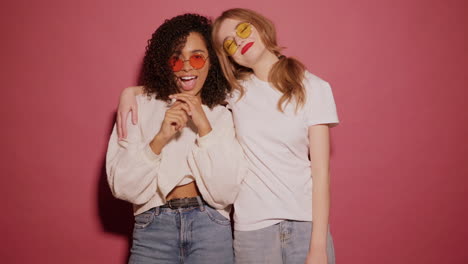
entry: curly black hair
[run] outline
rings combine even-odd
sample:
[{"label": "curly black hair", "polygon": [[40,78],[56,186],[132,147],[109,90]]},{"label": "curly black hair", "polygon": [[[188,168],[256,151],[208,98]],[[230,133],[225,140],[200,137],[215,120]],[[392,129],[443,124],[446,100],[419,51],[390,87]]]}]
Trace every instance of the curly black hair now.
[{"label": "curly black hair", "polygon": [[202,103],[211,108],[224,102],[226,95],[230,88],[228,83],[224,76],[222,71],[212,43],[211,33],[212,29],[211,20],[203,16],[196,14],[184,14],[167,20],[152,34],[152,38],[148,42],[143,63],[141,80],[145,93],[149,95],[155,95],[156,99],[169,100],[168,96],[178,92],[175,75],[169,64],[170,57],[175,53],[180,53],[186,42],[187,37],[190,33],[195,32],[199,33],[203,38],[207,47],[210,64],[208,75],[201,91],[201,95]]}]

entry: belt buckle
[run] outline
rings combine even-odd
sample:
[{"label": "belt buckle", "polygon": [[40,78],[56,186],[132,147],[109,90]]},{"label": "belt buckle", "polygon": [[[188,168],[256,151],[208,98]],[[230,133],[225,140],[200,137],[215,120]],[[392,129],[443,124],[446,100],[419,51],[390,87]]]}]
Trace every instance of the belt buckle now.
[{"label": "belt buckle", "polygon": [[185,197],[186,198],[178,198],[166,201],[168,202],[166,203],[169,208],[172,209],[184,208],[189,207],[189,198]]},{"label": "belt buckle", "polygon": [[168,199],[167,204],[170,209],[177,209],[177,207],[173,206],[172,201],[173,200],[169,200]]}]

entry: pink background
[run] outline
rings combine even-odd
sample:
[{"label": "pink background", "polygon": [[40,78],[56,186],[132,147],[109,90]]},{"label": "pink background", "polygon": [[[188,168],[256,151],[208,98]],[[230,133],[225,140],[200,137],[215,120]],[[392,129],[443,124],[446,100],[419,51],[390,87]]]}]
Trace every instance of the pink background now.
[{"label": "pink background", "polygon": [[467,263],[468,211],[465,190],[468,183],[467,149],[468,113],[466,108],[468,45],[467,41],[468,5],[465,0],[329,0],[264,2],[269,4],[240,0],[234,2],[206,1],[61,1],[57,0],[29,1],[4,2],[0,12],[1,42],[1,110],[2,114],[0,192],[3,203],[0,221],[0,262],[5,263],[125,263],[132,226],[131,206],[112,198],[105,179],[104,158],[118,97],[122,88],[135,84],[147,39],[164,19],[186,12],[195,12],[214,17],[230,7],[247,7],[261,12],[275,22],[282,45],[288,47],[284,54],[299,57],[312,72],[331,83],[342,122],[333,132],[331,223],[338,263]]}]

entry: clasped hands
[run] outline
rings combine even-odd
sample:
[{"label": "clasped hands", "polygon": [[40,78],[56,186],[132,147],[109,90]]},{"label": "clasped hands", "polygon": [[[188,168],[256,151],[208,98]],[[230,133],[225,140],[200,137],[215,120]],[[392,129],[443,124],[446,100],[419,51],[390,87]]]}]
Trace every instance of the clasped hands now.
[{"label": "clasped hands", "polygon": [[158,138],[165,145],[176,133],[181,131],[186,126],[189,119],[191,119],[195,126],[197,127],[199,136],[201,137],[209,133],[212,129],[210,124],[202,107],[202,103],[200,98],[195,96],[181,93],[168,96],[172,99],[176,100],[174,104],[167,110],[159,132],[155,135],[155,139]]}]

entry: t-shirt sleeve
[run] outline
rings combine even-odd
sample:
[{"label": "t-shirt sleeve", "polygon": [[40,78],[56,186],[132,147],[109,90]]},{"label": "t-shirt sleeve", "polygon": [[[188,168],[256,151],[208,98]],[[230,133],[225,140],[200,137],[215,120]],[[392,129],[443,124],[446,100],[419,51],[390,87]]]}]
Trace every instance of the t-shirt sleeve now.
[{"label": "t-shirt sleeve", "polygon": [[306,98],[307,100],[304,107],[304,118],[307,126],[310,126],[322,124],[328,124],[332,126],[336,126],[339,122],[335,103],[331,87],[327,82],[320,79],[314,76],[307,76],[305,82]]}]

